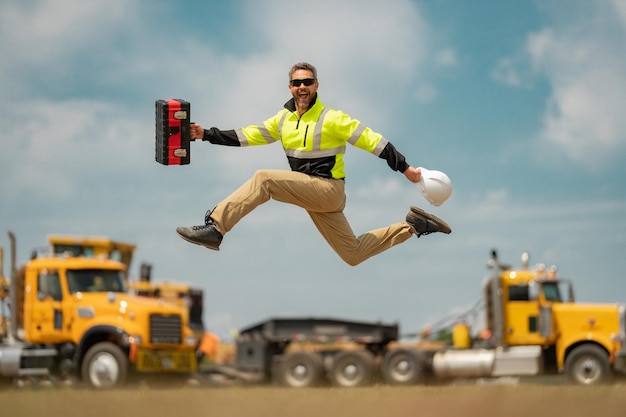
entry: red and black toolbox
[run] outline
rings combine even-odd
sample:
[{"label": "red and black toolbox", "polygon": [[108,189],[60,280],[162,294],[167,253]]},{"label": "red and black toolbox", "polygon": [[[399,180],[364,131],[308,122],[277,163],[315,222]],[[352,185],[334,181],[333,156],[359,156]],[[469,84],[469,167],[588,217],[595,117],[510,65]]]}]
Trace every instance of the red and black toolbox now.
[{"label": "red and black toolbox", "polygon": [[176,99],[165,99],[163,100],[157,100],[155,104],[156,110],[156,161],[164,165],[185,165],[190,163],[190,103],[184,100]]}]

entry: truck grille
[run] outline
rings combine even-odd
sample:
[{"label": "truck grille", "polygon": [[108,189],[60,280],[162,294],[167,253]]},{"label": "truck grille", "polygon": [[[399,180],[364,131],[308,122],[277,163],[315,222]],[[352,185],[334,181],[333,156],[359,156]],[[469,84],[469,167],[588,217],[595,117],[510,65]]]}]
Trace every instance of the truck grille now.
[{"label": "truck grille", "polygon": [[150,317],[150,342],[153,344],[181,344],[182,324],[181,317],[177,315],[172,315],[152,314]]}]

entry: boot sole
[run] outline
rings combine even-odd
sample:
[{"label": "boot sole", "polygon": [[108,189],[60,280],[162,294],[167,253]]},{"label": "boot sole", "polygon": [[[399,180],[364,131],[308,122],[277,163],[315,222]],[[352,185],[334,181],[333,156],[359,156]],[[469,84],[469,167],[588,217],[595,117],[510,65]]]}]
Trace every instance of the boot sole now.
[{"label": "boot sole", "polygon": [[410,211],[417,215],[430,221],[436,225],[439,232],[447,234],[451,234],[451,229],[449,225],[445,221],[440,218],[421,209],[417,207],[411,206]]},{"label": "boot sole", "polygon": [[211,246],[208,244],[207,244],[193,240],[185,236],[179,232],[177,230],[177,233],[180,237],[188,242],[201,246],[203,246],[207,248],[212,250],[219,251],[219,246]]}]

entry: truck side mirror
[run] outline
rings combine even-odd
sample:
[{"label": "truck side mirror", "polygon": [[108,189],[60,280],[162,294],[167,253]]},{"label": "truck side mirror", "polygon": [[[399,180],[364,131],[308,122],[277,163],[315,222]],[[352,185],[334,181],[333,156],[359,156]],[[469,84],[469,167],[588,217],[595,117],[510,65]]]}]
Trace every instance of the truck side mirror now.
[{"label": "truck side mirror", "polygon": [[575,303],[575,298],[573,286],[570,284],[568,287],[568,301],[573,303],[574,301]]}]

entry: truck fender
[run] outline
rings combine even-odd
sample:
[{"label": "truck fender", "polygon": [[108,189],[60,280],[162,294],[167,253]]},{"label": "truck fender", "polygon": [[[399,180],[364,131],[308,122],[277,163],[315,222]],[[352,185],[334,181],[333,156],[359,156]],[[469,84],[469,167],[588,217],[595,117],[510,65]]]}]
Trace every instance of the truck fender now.
[{"label": "truck fender", "polygon": [[96,343],[102,341],[110,341],[112,337],[116,344],[121,347],[124,352],[128,355],[130,343],[129,342],[129,336],[122,328],[109,325],[96,325],[86,331],[81,338],[74,353],[73,367],[74,371],[78,371],[82,359],[89,348]]}]

